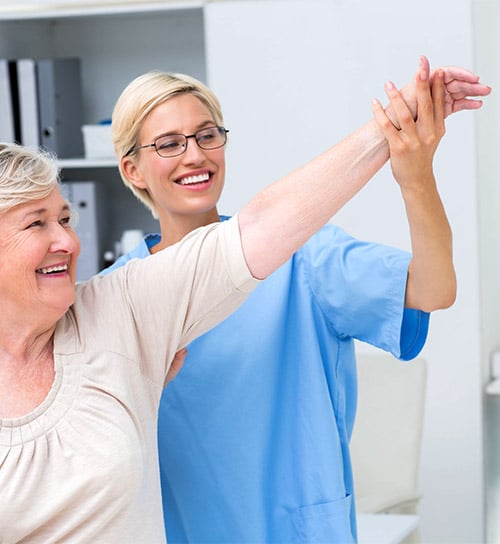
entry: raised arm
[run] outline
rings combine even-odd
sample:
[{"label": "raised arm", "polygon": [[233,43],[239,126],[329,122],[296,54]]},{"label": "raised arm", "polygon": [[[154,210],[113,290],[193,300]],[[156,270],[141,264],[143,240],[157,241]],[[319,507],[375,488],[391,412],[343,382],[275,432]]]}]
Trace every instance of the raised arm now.
[{"label": "raised arm", "polygon": [[[243,250],[251,272],[256,278],[264,278],[282,264],[367,183],[389,158],[389,148],[386,140],[374,119],[342,141],[305,165],[269,186],[258,194],[239,212],[239,220]],[[417,109],[416,89],[418,84],[414,81],[402,91],[414,117]],[[429,86],[429,62],[422,56],[417,76],[423,85]],[[489,92],[489,88],[473,81],[462,81],[462,87],[472,85],[480,97]],[[448,108],[450,112],[468,108],[461,98]],[[445,103],[455,96],[445,87]],[[440,80],[442,85],[446,80],[447,70],[443,70],[445,77]],[[481,106],[476,102],[470,109]]]},{"label": "raised arm", "polygon": [[362,188],[387,160],[389,155],[387,143],[375,122],[372,121],[318,157],[267,187],[256,195],[238,214],[243,251],[250,270],[255,278],[265,278],[282,264]]},{"label": "raised arm", "polygon": [[386,84],[386,91],[393,111],[401,128],[397,130],[378,101],[374,101],[373,106],[374,116],[390,147],[391,166],[394,177],[399,184],[406,209],[410,232],[412,249],[412,258],[409,269],[406,292],[405,306],[430,311],[450,306],[454,301],[456,293],[456,280],[452,257],[452,233],[437,188],[433,170],[433,158],[438,145],[445,132],[444,120],[446,103],[445,98],[444,71],[437,71],[433,78],[430,90],[424,71],[416,81],[416,89],[418,116],[416,121],[400,93],[392,83]]}]

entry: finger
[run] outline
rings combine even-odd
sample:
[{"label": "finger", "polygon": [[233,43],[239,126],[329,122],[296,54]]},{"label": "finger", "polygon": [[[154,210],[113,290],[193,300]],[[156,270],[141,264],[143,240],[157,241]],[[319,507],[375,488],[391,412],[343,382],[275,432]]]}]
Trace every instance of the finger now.
[{"label": "finger", "polygon": [[390,144],[394,138],[398,137],[399,129],[395,126],[391,120],[387,115],[382,105],[379,100],[375,99],[372,102],[372,111],[374,115],[374,118],[379,128],[384,136]]},{"label": "finger", "polygon": [[172,360],[171,364],[167,373],[166,382],[167,384],[174,379],[177,375],[181,369],[184,363],[187,353],[187,348],[183,348],[177,352]]},{"label": "finger", "polygon": [[[391,108],[396,118],[397,124],[400,128],[402,130],[409,133],[415,129],[414,118],[408,106],[399,90],[395,86],[393,82],[389,81],[384,86],[385,91],[390,102]],[[425,72],[419,71],[416,78],[418,82],[419,74],[424,73]],[[418,107],[418,83],[417,85],[417,109]]]},{"label": "finger", "polygon": [[440,135],[444,134],[445,126],[444,122],[445,116],[445,96],[444,73],[440,70],[438,70],[435,77],[432,82],[432,91],[433,111],[434,125]]},{"label": "finger", "polygon": [[488,96],[491,92],[491,86],[485,85],[478,83],[474,83],[457,80],[454,80],[447,83],[445,78],[446,89],[455,99],[459,99],[467,97],[478,96]]},{"label": "finger", "polygon": [[428,80],[430,77],[430,64],[428,58],[424,55],[420,55],[420,60],[419,73],[425,73]]},{"label": "finger", "polygon": [[437,70],[442,70],[444,73],[444,80],[447,85],[450,81],[457,80],[471,83],[475,83],[479,82],[479,76],[470,71],[463,68],[452,66],[448,66],[446,67],[442,67],[437,69],[432,72],[431,77],[433,77]]},{"label": "finger", "polygon": [[428,127],[433,125],[433,102],[430,90],[429,80],[426,78],[426,74],[421,72],[417,78],[417,114],[418,124],[423,127]]},{"label": "finger", "polygon": [[184,362],[187,354],[187,348],[183,348],[176,353],[172,362],[171,368],[174,368],[178,370],[180,369]]},{"label": "finger", "polygon": [[481,100],[473,99],[463,99],[454,101],[453,106],[453,113],[460,111],[467,110],[476,110],[482,107],[483,103]]}]

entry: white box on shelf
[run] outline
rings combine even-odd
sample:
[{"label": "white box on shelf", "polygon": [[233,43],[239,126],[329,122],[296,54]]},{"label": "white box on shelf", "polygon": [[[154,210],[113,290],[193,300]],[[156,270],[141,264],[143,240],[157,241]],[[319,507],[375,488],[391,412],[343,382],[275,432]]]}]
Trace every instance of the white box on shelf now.
[{"label": "white box on shelf", "polygon": [[87,158],[114,158],[115,155],[112,142],[111,131],[111,124],[98,124],[96,125],[83,125],[82,128],[84,144],[85,156]]}]

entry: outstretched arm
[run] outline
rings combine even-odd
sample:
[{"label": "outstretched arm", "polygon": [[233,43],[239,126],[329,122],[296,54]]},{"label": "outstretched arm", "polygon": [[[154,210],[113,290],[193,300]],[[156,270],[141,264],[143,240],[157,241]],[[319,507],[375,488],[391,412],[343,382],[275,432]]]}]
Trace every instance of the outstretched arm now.
[{"label": "outstretched arm", "polygon": [[[342,141],[305,165],[269,186],[254,197],[239,213],[239,221],[243,250],[250,270],[256,278],[265,278],[282,264],[364,186],[385,163],[389,157],[389,149],[386,139],[374,119]],[[416,94],[417,85],[414,81],[405,88],[403,95],[408,102],[412,113],[412,118],[416,116],[417,103]],[[427,59],[422,57],[417,76],[429,86],[430,71]],[[465,102],[451,102],[450,112],[466,109]],[[454,100],[452,92],[447,90],[445,84],[445,100]],[[461,88],[467,85],[478,86],[477,82],[462,81]],[[485,90],[474,86],[480,97]],[[446,69],[442,81],[446,82]]]},{"label": "outstretched arm", "polygon": [[378,101],[374,101],[373,108],[375,119],[388,142],[390,150],[392,172],[400,187],[405,206],[409,224],[413,256],[409,267],[405,303],[407,307],[431,311],[449,306],[454,302],[456,294],[456,280],[452,257],[452,233],[438,191],[433,170],[433,158],[438,145],[445,132],[444,120],[446,107],[445,96],[445,73],[438,70],[435,74],[430,87],[423,71],[415,81],[418,115],[416,122],[401,94],[392,83],[386,84],[386,91],[393,111],[401,128],[397,130]]}]

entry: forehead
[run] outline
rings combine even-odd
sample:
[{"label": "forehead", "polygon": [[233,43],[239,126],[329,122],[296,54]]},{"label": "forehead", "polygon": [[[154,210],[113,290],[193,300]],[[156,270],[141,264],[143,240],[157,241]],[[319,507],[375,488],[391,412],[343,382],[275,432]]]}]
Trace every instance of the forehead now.
[{"label": "forehead", "polygon": [[173,97],[153,109],[146,118],[142,126],[143,131],[158,133],[169,131],[191,131],[209,122],[214,122],[213,117],[206,105],[196,96],[189,94],[186,94]]},{"label": "forehead", "polygon": [[69,208],[69,205],[62,195],[58,186],[55,186],[48,196],[43,198],[31,201],[17,205],[6,211],[3,215],[5,218],[9,217],[17,219],[33,214],[39,214],[43,213],[50,214],[58,214],[63,210]]}]

